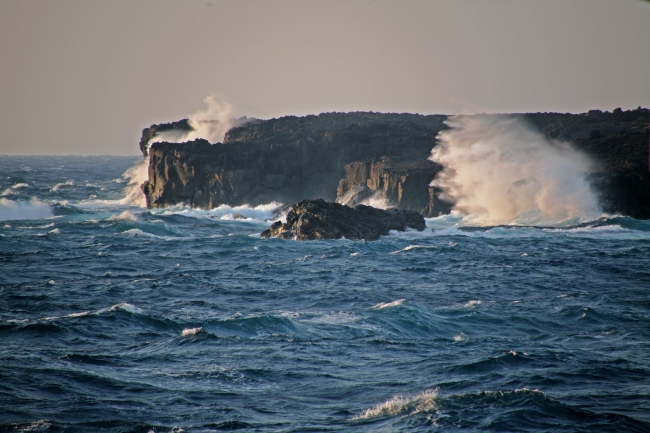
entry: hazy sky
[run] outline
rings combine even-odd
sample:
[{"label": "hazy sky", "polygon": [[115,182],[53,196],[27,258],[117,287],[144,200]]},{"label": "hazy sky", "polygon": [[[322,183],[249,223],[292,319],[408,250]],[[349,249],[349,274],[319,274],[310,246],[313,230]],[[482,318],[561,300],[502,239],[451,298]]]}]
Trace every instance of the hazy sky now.
[{"label": "hazy sky", "polygon": [[181,119],[205,106],[202,101],[211,91],[237,107],[238,114],[264,118],[325,112],[368,110],[390,112],[446,113],[547,111],[578,112],[594,109],[650,107],[650,3],[636,0],[577,0],[315,1],[210,1],[121,0],[38,1],[0,0],[0,154],[90,154],[137,155],[140,130],[151,124]]}]

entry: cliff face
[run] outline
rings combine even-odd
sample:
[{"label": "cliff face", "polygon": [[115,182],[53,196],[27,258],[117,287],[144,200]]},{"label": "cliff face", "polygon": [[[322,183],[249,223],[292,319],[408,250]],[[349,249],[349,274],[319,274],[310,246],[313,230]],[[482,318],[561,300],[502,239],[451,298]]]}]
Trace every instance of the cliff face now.
[{"label": "cliff face", "polygon": [[210,144],[203,140],[180,144],[166,143],[154,143],[150,150],[149,181],[143,185],[148,207],[164,207],[182,202],[194,207],[209,208],[222,204],[237,205],[248,204],[253,206],[273,201],[282,202],[295,202],[307,198],[321,198],[332,201],[336,198],[337,185],[345,175],[345,164],[386,156],[395,162],[426,161],[438,133],[444,126],[445,116],[425,116],[405,114],[351,113],[329,113],[316,116],[297,117],[291,116],[259,122],[231,129],[225,136],[224,143]]},{"label": "cliff face", "polygon": [[[231,129],[226,135],[223,143],[211,144],[204,140],[182,143],[154,143],[150,150],[149,180],[142,185],[149,207],[162,207],[182,203],[195,207],[212,208],[224,204],[253,206],[270,202],[295,202],[310,198],[322,198],[329,201],[348,195],[360,198],[378,192],[399,208],[417,211],[426,216],[435,216],[449,211],[452,205],[438,199],[438,191],[428,186],[440,168],[427,160],[439,131],[446,128],[444,115],[425,116],[409,114],[351,113],[329,113],[316,116],[295,117],[291,116],[252,123]],[[599,194],[605,211],[624,214],[643,219],[650,218],[650,178],[648,168],[648,109],[622,111],[618,109],[611,113],[594,110],[583,114],[533,113],[520,115],[549,138],[569,141],[596,160],[596,169],[588,177]],[[143,130],[143,141],[148,144],[152,128]],[[176,126],[162,126],[166,128],[184,128],[182,121]],[[153,125],[153,134],[160,130],[161,125]]]},{"label": "cliff face", "polygon": [[346,177],[340,181],[337,190],[337,202],[352,206],[357,204],[372,195],[377,194],[386,199],[392,205],[400,209],[415,211],[427,217],[448,213],[452,207],[438,198],[437,191],[428,185],[442,167],[429,161],[424,161],[419,163],[394,163],[387,157],[380,160],[371,160],[350,163],[345,166]]}]

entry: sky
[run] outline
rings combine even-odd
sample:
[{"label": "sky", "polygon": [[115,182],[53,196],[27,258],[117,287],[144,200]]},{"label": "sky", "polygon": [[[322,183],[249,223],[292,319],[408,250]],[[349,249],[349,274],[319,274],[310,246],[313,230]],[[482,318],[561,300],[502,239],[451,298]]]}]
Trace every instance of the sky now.
[{"label": "sky", "polygon": [[577,113],[595,109],[650,107],[650,2],[637,0],[395,0],[226,1],[114,0],[0,0],[0,155],[137,155],[141,130],[151,124],[178,120],[206,107],[203,101],[211,92],[234,106],[236,114],[262,118],[330,112],[365,111],[452,114],[556,111]]}]

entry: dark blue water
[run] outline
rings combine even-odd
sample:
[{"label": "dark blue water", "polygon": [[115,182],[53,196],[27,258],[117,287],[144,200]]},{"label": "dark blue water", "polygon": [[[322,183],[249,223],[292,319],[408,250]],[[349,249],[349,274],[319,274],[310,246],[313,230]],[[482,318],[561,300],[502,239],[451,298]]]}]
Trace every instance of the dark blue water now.
[{"label": "dark blue water", "polygon": [[[619,217],[553,227],[465,227],[459,215],[428,220],[427,231],[392,234],[374,242],[340,240],[303,242],[258,239],[273,206],[205,211],[177,208],[151,211],[121,203],[125,195],[122,174],[137,158],[99,157],[0,157],[0,431],[105,432],[314,431],[521,431],[650,432],[650,223]],[[232,220],[238,211],[251,219]]]}]

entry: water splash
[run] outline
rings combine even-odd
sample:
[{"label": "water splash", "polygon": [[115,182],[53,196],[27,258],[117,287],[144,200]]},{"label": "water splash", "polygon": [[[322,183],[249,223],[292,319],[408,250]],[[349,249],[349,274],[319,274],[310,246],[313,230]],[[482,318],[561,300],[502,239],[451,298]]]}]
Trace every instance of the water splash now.
[{"label": "water splash", "polygon": [[[189,122],[193,129],[189,131],[174,130],[158,132],[149,142],[149,146],[157,142],[167,142],[178,143],[190,141],[197,139],[205,139],[212,143],[222,142],[227,131],[233,127],[242,125],[249,120],[245,117],[234,119],[236,111],[232,105],[222,100],[215,93],[211,93],[203,100],[207,107],[188,116]],[[149,177],[148,169],[149,165],[149,155],[125,172],[122,176],[127,182],[125,189],[125,197],[118,203],[133,206],[146,207],[146,199],[140,187]]]},{"label": "water splash", "polygon": [[36,220],[49,218],[53,216],[52,208],[46,203],[34,198],[28,201],[15,201],[4,198],[0,198],[0,221],[23,220]]},{"label": "water splash", "polygon": [[584,177],[592,165],[587,157],[570,147],[567,143],[551,142],[516,117],[496,115],[480,115],[476,116],[453,116],[446,122],[450,129],[440,132],[438,136],[439,145],[433,148],[430,159],[444,167],[431,185],[441,187],[444,192],[441,198],[455,203],[455,209],[467,215],[472,215],[473,223],[478,225],[511,224],[553,224],[567,219],[594,220],[601,215],[596,199]]}]

